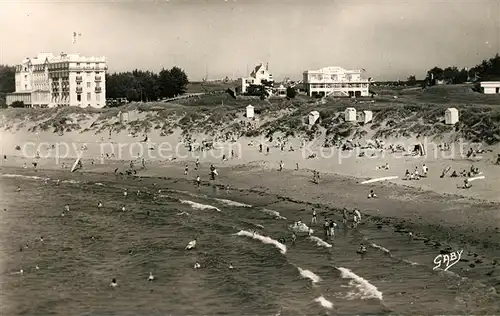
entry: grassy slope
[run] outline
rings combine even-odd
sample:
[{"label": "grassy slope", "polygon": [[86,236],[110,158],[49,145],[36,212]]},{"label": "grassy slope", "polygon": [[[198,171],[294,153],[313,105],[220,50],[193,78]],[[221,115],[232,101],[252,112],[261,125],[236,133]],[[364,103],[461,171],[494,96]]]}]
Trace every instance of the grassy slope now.
[{"label": "grassy slope", "polygon": [[[156,129],[166,136],[179,127],[187,137],[190,133],[203,132],[209,135],[244,136],[272,135],[277,132],[290,136],[299,136],[310,139],[323,135],[326,136],[325,145],[332,145],[336,139],[357,136],[372,135],[383,138],[392,137],[429,136],[433,137],[452,134],[456,138],[460,137],[472,141],[495,144],[500,142],[500,96],[477,94],[465,85],[435,87],[425,90],[418,88],[412,88],[393,90],[381,89],[373,104],[369,98],[354,105],[350,99],[329,99],[321,101],[300,96],[293,100],[279,99],[264,100],[240,97],[236,100],[225,94],[210,95],[182,101],[178,104],[164,103],[133,103],[121,108],[101,109],[88,109],[72,108],[41,110],[37,109],[9,109],[0,111],[0,115],[5,115],[4,129],[19,129],[25,127],[25,121],[36,122],[35,126],[30,128],[32,132],[39,130],[51,130],[57,134],[75,130],[105,132],[111,127],[117,130],[126,129],[133,133],[149,132]],[[360,110],[374,110],[374,121],[365,125],[344,122],[343,110],[350,105]],[[252,104],[260,119],[256,128],[249,130],[241,121],[247,104]],[[451,106],[458,108],[460,112],[460,122],[455,126],[444,125],[444,110]],[[120,110],[142,112],[140,118],[125,125],[121,124],[116,118]],[[307,114],[314,109],[320,112],[320,120],[312,129],[307,126]]]}]

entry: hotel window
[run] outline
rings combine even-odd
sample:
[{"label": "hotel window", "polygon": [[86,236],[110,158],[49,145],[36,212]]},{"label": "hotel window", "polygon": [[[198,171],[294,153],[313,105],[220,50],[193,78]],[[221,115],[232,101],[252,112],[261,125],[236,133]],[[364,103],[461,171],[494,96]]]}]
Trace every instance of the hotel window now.
[{"label": "hotel window", "polygon": [[77,96],[77,101],[80,102],[81,102],[81,96],[79,93]]},{"label": "hotel window", "polygon": [[80,65],[80,63],[76,63],[76,66],[79,67]]},{"label": "hotel window", "polygon": [[99,103],[100,99],[100,94],[96,94],[96,101],[98,101]]},{"label": "hotel window", "polygon": [[82,73],[80,72],[78,72],[75,74],[79,75]]},{"label": "hotel window", "polygon": [[87,101],[91,101],[91,94],[89,91],[87,94]]},{"label": "hotel window", "polygon": [[88,77],[90,77],[91,73],[89,72],[87,72],[86,75]]},{"label": "hotel window", "polygon": [[90,88],[91,83],[89,82],[87,82],[87,88]]}]

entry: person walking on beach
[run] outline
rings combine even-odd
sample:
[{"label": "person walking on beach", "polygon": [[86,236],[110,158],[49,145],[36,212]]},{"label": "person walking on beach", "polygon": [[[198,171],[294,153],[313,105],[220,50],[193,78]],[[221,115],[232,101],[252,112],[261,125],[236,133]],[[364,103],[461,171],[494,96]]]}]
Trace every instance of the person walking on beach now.
[{"label": "person walking on beach", "polygon": [[144,169],[146,169],[145,159],[143,158],[141,160],[143,170]]},{"label": "person walking on beach", "polygon": [[423,177],[427,177],[428,171],[428,167],[424,164],[423,163],[422,170],[422,175]]},{"label": "person walking on beach", "polygon": [[263,150],[262,145],[262,144],[259,144],[259,152],[262,153],[262,148]]},{"label": "person walking on beach", "polygon": [[195,163],[195,170],[198,170],[200,162],[198,157]]},{"label": "person walking on beach", "polygon": [[299,170],[299,164],[297,161],[296,166],[296,170]]},{"label": "person walking on beach", "polygon": [[198,190],[199,189],[201,185],[201,180],[199,175],[197,175],[196,182]]},{"label": "person walking on beach", "polygon": [[282,171],[284,166],[284,165],[283,161],[280,161],[279,170],[280,171]]},{"label": "person walking on beach", "polygon": [[318,175],[316,171],[317,170],[313,170],[313,183],[318,184],[319,180],[318,182]]},{"label": "person walking on beach", "polygon": [[316,223],[317,223],[317,215],[315,210],[313,209],[312,219],[311,220],[311,224]]},{"label": "person walking on beach", "polygon": [[270,147],[267,147],[266,152],[267,150],[267,154],[269,154],[270,150]]},{"label": "person walking on beach", "polygon": [[187,163],[185,166],[184,175],[187,176],[188,174],[188,168],[189,170]]}]

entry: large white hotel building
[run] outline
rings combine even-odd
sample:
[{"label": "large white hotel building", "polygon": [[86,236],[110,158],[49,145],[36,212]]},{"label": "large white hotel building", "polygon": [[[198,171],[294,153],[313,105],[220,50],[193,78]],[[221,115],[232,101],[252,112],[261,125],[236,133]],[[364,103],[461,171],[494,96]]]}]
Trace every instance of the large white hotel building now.
[{"label": "large white hotel building", "polygon": [[86,57],[75,54],[68,54],[62,53],[57,56],[50,53],[40,53],[37,57],[24,59],[16,68],[15,81],[16,92],[7,95],[7,104],[9,105],[16,101],[23,101],[26,106],[37,107],[50,107],[71,106],[103,108],[106,102],[105,77],[107,66],[105,57]]},{"label": "large white hotel building", "polygon": [[369,88],[370,80],[361,78],[361,74],[364,70],[347,70],[340,67],[326,67],[318,70],[309,70],[303,72],[303,87],[309,96],[341,96],[354,97],[369,96]]}]

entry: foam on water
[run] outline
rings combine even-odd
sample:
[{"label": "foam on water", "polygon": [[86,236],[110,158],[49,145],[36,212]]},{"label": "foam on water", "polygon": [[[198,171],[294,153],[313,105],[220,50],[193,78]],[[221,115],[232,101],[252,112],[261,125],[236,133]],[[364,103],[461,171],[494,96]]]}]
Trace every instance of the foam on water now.
[{"label": "foam on water", "polygon": [[[306,224],[302,223],[299,225],[297,225],[296,223],[294,224],[289,225],[289,229],[293,231],[293,232],[300,233],[307,233],[311,230],[310,229]],[[312,230],[311,233],[313,232]]]},{"label": "foam on water", "polygon": [[316,245],[319,246],[329,248],[333,247],[332,246],[332,245],[326,242],[320,238],[315,236],[309,236],[308,239],[314,242],[316,242]]},{"label": "foam on water", "polygon": [[279,249],[282,254],[285,254],[287,250],[287,247],[283,244],[276,240],[266,236],[261,235],[257,233],[249,232],[250,231],[241,230],[241,231],[235,234],[235,235],[240,236],[244,236],[252,238],[261,241],[262,243],[274,245],[275,247]]},{"label": "foam on water", "polygon": [[373,299],[383,300],[383,293],[381,292],[373,285],[367,280],[357,275],[349,269],[341,267],[336,268],[341,272],[341,277],[347,279],[351,279],[349,285],[354,287],[358,289],[357,293],[352,292],[347,295],[346,299],[354,299],[358,298],[365,299]]},{"label": "foam on water", "polygon": [[418,263],[410,261],[406,259],[395,257],[388,249],[384,247],[374,243],[370,243],[370,246],[374,248],[378,249],[389,255],[392,258],[400,261],[413,266],[419,265]]},{"label": "foam on water", "polygon": [[245,207],[252,207],[252,205],[250,205],[234,201],[225,199],[216,198],[214,199],[222,203],[230,206]]},{"label": "foam on water", "polygon": [[278,219],[286,220],[286,218],[280,215],[280,213],[276,211],[267,209],[265,209],[261,210],[265,213],[270,215]]},{"label": "foam on water", "polygon": [[180,200],[181,203],[190,205],[192,208],[197,209],[202,209],[200,210],[207,209],[211,209],[221,212],[221,210],[216,207],[209,205],[199,203],[187,200]]},{"label": "foam on water", "polygon": [[99,182],[97,183],[95,183],[95,185],[100,186],[104,186],[104,184]]},{"label": "foam on water", "polygon": [[14,174],[0,174],[0,176],[7,178],[19,178],[35,180],[51,180],[51,178],[35,176],[29,176]]},{"label": "foam on water", "polygon": [[303,269],[299,267],[296,268],[298,269],[300,274],[303,278],[307,278],[311,280],[313,284],[316,283],[320,282],[322,279],[317,275],[311,271],[309,270]]},{"label": "foam on water", "polygon": [[376,244],[374,243],[370,243],[370,246],[374,248],[378,249],[386,253],[390,254],[390,251],[384,247]]},{"label": "foam on water", "polygon": [[332,309],[333,307],[333,303],[330,301],[324,298],[324,296],[317,297],[314,301],[318,303],[323,307],[328,309]]},{"label": "foam on water", "polygon": [[76,184],[80,183],[79,181],[75,180],[64,180],[60,182],[65,183]]}]

